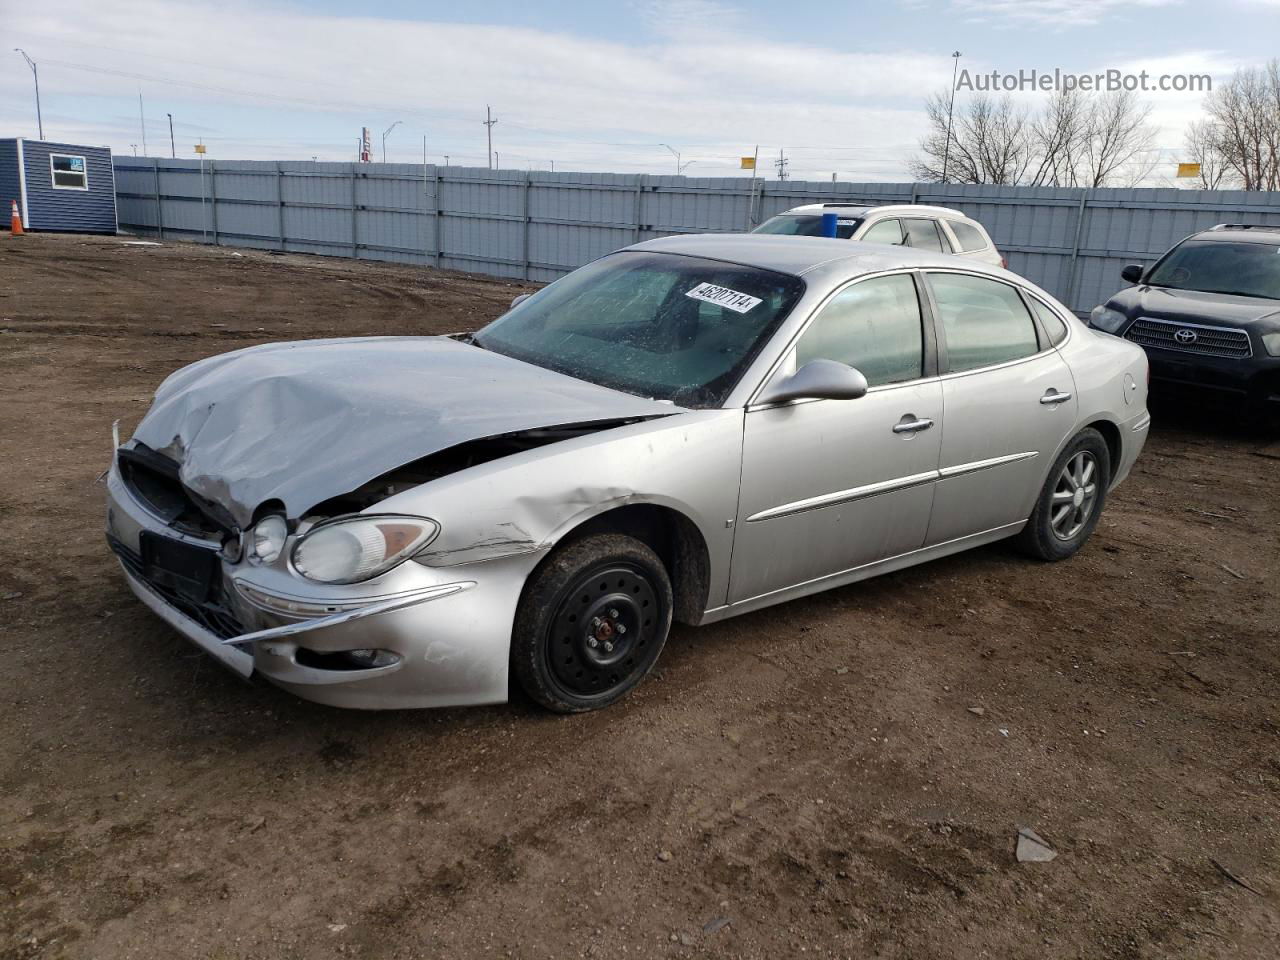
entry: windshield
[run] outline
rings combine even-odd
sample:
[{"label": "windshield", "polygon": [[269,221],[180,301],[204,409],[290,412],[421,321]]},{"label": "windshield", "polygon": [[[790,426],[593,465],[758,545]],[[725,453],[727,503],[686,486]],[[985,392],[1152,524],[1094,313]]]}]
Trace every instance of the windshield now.
[{"label": "windshield", "polygon": [[752,359],[798,300],[805,286],[799,278],[752,267],[692,257],[646,252],[622,252],[600,259],[556,281],[477,333],[472,340],[479,346],[584,380],[638,395],[695,407],[720,406]]},{"label": "windshield", "polygon": [[1147,281],[1150,285],[1179,289],[1273,299],[1280,299],[1280,248],[1273,244],[1246,242],[1200,241],[1188,240],[1174,248],[1153,270]]},{"label": "windshield", "polygon": [[[766,221],[751,232],[755,233],[785,235],[823,236],[821,215],[795,215],[783,214]],[[861,223],[863,218],[838,215],[837,224],[837,239],[850,239]]]}]

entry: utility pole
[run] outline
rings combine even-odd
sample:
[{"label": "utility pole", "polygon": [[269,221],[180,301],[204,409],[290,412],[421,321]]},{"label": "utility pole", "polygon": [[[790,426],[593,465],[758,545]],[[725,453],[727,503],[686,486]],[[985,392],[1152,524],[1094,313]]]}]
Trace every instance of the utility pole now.
[{"label": "utility pole", "polygon": [[493,169],[494,165],[494,157],[492,145],[492,126],[499,121],[491,116],[491,111],[489,105],[486,105],[486,120],[483,122],[487,129],[487,156],[489,169]]},{"label": "utility pole", "polygon": [[382,135],[382,162],[386,163],[386,142],[389,135],[402,121],[397,120],[386,129]]},{"label": "utility pole", "polygon": [[171,142],[171,158],[176,158],[176,148],[174,139],[173,118],[171,113],[167,113]]},{"label": "utility pole", "polygon": [[43,141],[43,133],[42,118],[38,80],[38,68],[36,62],[31,59],[22,48],[14,48],[15,52],[19,52],[27,63],[33,74],[35,90],[39,139]]},{"label": "utility pole", "polygon": [[953,79],[950,96],[946,136],[946,141],[944,149],[944,161],[942,169],[942,183],[948,183],[949,153],[952,134],[952,126],[958,66],[962,53],[957,50],[951,55],[954,61],[953,70]]},{"label": "utility pole", "polygon": [[777,170],[779,180],[785,180],[789,179],[789,175],[787,171],[787,167],[790,161],[785,156],[783,149],[780,148],[778,159],[774,161],[774,165]]},{"label": "utility pole", "polygon": [[139,90],[140,127],[143,153],[144,157],[147,153],[145,127],[145,118],[143,102],[143,96],[141,90]]}]

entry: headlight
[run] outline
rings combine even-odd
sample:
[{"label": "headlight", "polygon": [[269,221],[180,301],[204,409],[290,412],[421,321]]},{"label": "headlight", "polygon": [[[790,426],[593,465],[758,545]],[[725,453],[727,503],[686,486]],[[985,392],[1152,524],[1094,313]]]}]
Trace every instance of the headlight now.
[{"label": "headlight", "polygon": [[1103,306],[1098,306],[1093,309],[1090,316],[1090,326],[1108,333],[1116,334],[1130,321],[1126,315],[1113,309]]},{"label": "headlight", "polygon": [[361,582],[382,574],[420,551],[439,533],[439,525],[430,519],[401,516],[357,516],[325,523],[316,527],[298,541],[293,550],[293,565],[299,574],[316,582],[337,584]]},{"label": "headlight", "polygon": [[288,533],[287,523],[284,517],[273,514],[265,517],[256,524],[249,533],[247,555],[250,562],[254,564],[267,564],[276,560],[280,555],[284,547]]},{"label": "headlight", "polygon": [[1262,342],[1268,354],[1273,357],[1280,357],[1280,331],[1262,335]]}]

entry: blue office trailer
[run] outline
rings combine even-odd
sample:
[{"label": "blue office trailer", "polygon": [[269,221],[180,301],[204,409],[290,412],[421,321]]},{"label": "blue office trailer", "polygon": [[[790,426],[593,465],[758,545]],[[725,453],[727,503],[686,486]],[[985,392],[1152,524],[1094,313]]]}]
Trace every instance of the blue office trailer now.
[{"label": "blue office trailer", "polygon": [[88,146],[18,138],[0,139],[0,202],[3,206],[0,225],[9,225],[12,201],[17,201],[24,229],[38,231],[61,231],[83,233],[117,233],[117,219],[114,174],[110,148]]}]

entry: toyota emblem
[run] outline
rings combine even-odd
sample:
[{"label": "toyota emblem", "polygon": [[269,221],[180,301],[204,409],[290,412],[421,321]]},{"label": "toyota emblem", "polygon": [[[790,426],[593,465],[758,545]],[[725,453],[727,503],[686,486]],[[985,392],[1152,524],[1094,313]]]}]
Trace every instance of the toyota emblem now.
[{"label": "toyota emblem", "polygon": [[1198,338],[1197,333],[1191,329],[1184,328],[1176,331],[1174,337],[1177,342],[1185,345],[1194,343]]}]

